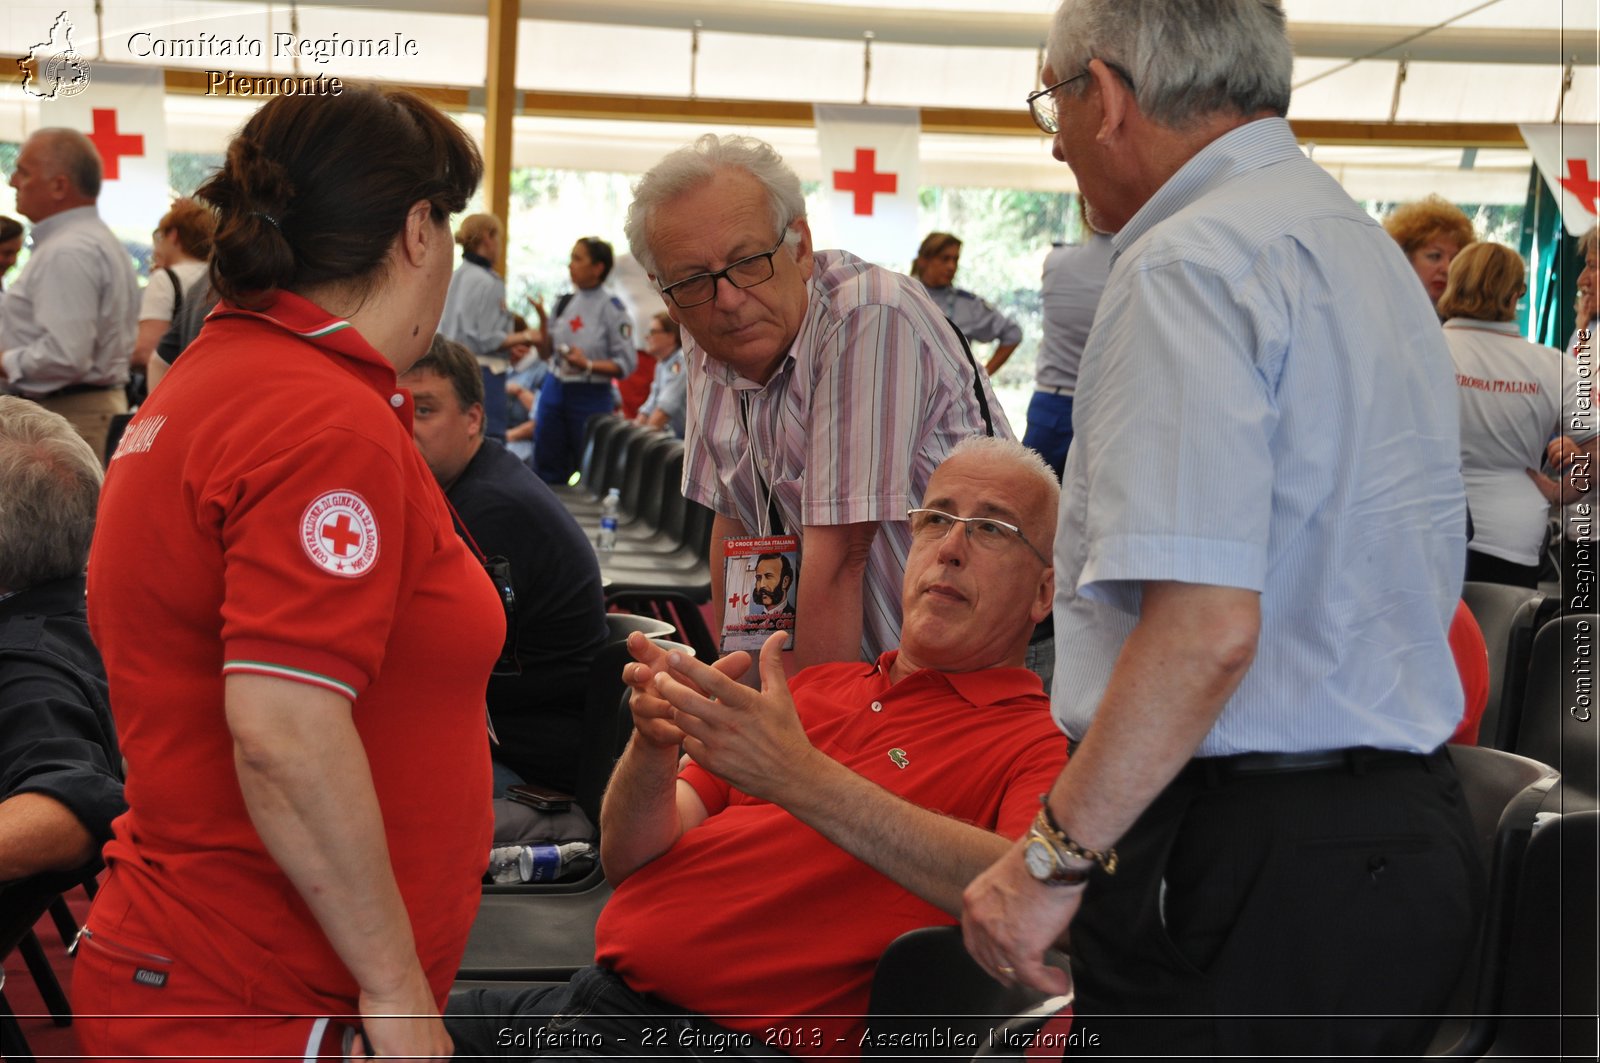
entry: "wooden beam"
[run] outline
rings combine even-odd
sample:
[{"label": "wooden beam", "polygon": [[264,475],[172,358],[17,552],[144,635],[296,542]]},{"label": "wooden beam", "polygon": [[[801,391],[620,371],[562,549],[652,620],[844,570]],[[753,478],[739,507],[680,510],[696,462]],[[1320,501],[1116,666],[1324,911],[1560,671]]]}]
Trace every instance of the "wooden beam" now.
[{"label": "wooden beam", "polygon": [[[485,157],[486,161],[485,199],[502,218],[509,205],[510,114],[602,120],[663,121],[727,125],[807,127],[814,121],[810,102],[734,100],[533,91],[513,95],[512,103],[496,111],[491,55],[490,120],[486,129]],[[1298,140],[1320,144],[1393,147],[1466,147],[1520,149],[1525,146],[1517,126],[1511,123],[1389,123],[1378,121],[1304,119],[1291,122]],[[1041,137],[1021,105],[1015,109],[923,108],[922,130],[935,133]],[[473,102],[468,89],[408,83],[407,87],[449,111],[469,111]],[[204,95],[208,86],[205,71],[168,68],[165,72],[167,92]],[[0,56],[0,69],[16,72],[15,56]],[[514,7],[516,0],[487,0],[495,8]],[[509,75],[499,83],[503,91],[513,85]],[[504,189],[504,200],[497,200],[489,190]],[[502,122],[503,134],[496,140],[496,121]],[[513,39],[507,63],[515,54]]]},{"label": "wooden beam", "polygon": [[[509,226],[510,176],[513,159],[512,121],[517,109],[517,96],[515,84],[519,9],[519,0],[488,0],[488,60],[486,90],[486,118],[484,138],[484,200],[489,209],[505,226]],[[504,232],[499,243],[497,268],[504,276],[506,247],[511,243],[509,232]]]}]

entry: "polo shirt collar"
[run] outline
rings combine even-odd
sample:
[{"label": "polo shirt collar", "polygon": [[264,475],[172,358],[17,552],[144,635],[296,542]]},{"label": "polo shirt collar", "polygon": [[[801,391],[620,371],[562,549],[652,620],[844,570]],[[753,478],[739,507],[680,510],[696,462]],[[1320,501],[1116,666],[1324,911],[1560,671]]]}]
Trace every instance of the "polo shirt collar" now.
[{"label": "polo shirt collar", "polygon": [[207,318],[246,317],[268,324],[307,342],[326,354],[368,385],[394,408],[409,430],[411,403],[409,392],[398,388],[395,369],[359,332],[350,322],[334,315],[295,293],[280,289],[271,302],[260,310],[250,310],[225,301],[220,303]]},{"label": "polo shirt collar", "polygon": [[1113,247],[1118,255],[1153,227],[1197,200],[1214,188],[1242,174],[1276,165],[1292,158],[1304,158],[1287,120],[1273,117],[1256,120],[1230,130],[1204,147],[1175,172],[1113,237]]},{"label": "polo shirt collar", "polygon": [[[1023,667],[996,667],[973,671],[949,672],[921,668],[890,688],[918,682],[942,684],[974,707],[980,708],[1032,694],[1043,695],[1041,683],[1036,674]],[[867,666],[869,673],[875,672],[888,683],[892,668],[900,650],[891,650],[881,654],[873,665]]]}]

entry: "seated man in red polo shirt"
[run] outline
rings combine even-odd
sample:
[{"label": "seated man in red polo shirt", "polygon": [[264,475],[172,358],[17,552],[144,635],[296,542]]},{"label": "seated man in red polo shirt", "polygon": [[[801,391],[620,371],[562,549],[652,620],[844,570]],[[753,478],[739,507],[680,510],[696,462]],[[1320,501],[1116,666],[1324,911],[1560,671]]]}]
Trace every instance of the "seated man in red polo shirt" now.
[{"label": "seated man in red polo shirt", "polygon": [[716,1055],[720,1058],[859,1054],[873,968],[884,947],[907,929],[956,922],[963,887],[1027,827],[1067,753],[1037,676],[1021,667],[1031,630],[1052,608],[1053,572],[1039,544],[1050,543],[1059,491],[1053,473],[1036,455],[1011,440],[967,439],[937,468],[910,519],[913,535],[904,575],[902,645],[873,662],[837,662],[811,667],[785,682],[779,633],[761,650],[759,693],[734,681],[750,663],[737,652],[709,667],[635,637],[625,678],[633,690],[635,733],[612,778],[602,813],[602,860],[616,891],[598,921],[596,963],[565,985],[524,991],[475,990],[453,998],[446,1021],[460,1055]]}]

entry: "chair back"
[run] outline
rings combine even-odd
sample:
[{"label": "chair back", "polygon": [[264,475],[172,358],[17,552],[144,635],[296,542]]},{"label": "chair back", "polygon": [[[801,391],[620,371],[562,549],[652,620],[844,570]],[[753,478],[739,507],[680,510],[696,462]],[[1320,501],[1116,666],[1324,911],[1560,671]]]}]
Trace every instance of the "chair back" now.
[{"label": "chair back", "polygon": [[959,927],[939,926],[914,929],[899,936],[885,949],[874,973],[869,1006],[869,1023],[875,1035],[883,1031],[885,1048],[869,1042],[867,1056],[881,1058],[910,1055],[928,1057],[928,1039],[937,1033],[958,1053],[962,1044],[980,1048],[991,1032],[1012,1015],[1039,1002],[1045,995],[1024,986],[1005,987],[991,978],[966,952]]},{"label": "chair back", "polygon": [[1464,1023],[1446,1021],[1435,1039],[1435,1048],[1453,1043],[1448,1055],[1481,1054],[1494,1032],[1493,1004],[1504,986],[1506,949],[1521,862],[1540,808],[1560,776],[1549,765],[1509,753],[1482,747],[1452,746],[1449,753],[1455,765],[1487,876],[1486,902],[1475,945],[1446,1009],[1453,1015],[1471,1016]]},{"label": "chair back", "polygon": [[1600,639],[1600,617],[1593,613],[1566,613],[1543,625],[1534,640],[1526,690],[1515,746],[1518,754],[1556,766],[1561,772],[1559,807],[1563,812],[1599,808],[1600,774],[1600,721],[1596,720],[1595,648]]},{"label": "chair back", "polygon": [[1489,659],[1489,687],[1488,700],[1479,728],[1479,745],[1504,750],[1513,748],[1523,702],[1536,626],[1545,611],[1547,596],[1538,590],[1469,580],[1463,585],[1462,598],[1482,631]]},{"label": "chair back", "polygon": [[612,770],[631,732],[631,717],[624,701],[625,685],[622,679],[622,668],[632,660],[625,642],[611,642],[602,648],[591,663],[581,732],[582,736],[574,784],[574,797],[577,803],[598,827],[601,801]]},{"label": "chair back", "polygon": [[598,499],[603,497],[608,486],[605,482],[617,430],[624,422],[619,418],[607,413],[597,413],[590,416],[585,427],[585,441],[580,461],[579,492]]},{"label": "chair back", "polygon": [[1594,893],[1595,869],[1600,859],[1600,811],[1586,810],[1547,818],[1532,836],[1525,851],[1517,901],[1511,928],[1503,996],[1495,1003],[1500,1023],[1488,1056],[1516,1058],[1599,1058],[1594,1017],[1597,997],[1597,941],[1600,937]]},{"label": "chair back", "polygon": [[1074,995],[1070,993],[1050,998],[1010,1019],[994,1030],[974,1054],[974,1058],[1016,1059],[1048,1057],[1053,1059],[1062,1054],[1063,1046],[1070,1057],[1073,1045],[1047,1044],[1042,1051],[1030,1051],[1039,1040],[1044,1027],[1063,1010],[1072,1007]]}]

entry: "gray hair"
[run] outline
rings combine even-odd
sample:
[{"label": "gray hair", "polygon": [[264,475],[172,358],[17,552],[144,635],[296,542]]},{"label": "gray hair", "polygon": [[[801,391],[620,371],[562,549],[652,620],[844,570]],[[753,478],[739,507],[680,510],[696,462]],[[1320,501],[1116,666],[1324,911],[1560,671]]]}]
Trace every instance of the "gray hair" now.
[{"label": "gray hair", "polygon": [[78,130],[64,127],[47,127],[37,130],[31,137],[45,148],[51,164],[50,175],[65,174],[79,194],[90,199],[97,199],[101,189],[103,173],[100,155],[89,138]]},{"label": "gray hair", "polygon": [[[1289,108],[1293,56],[1287,35],[1285,15],[1279,0],[1064,0],[1054,17],[1046,57],[1058,81],[1084,71],[1093,57],[1123,70],[1131,79],[1140,110],[1145,116],[1170,128],[1182,128],[1215,113],[1232,112],[1249,116],[1265,109],[1283,117]],[[1069,88],[1080,94],[1088,89],[1084,81]]]},{"label": "gray hair", "polygon": [[[1060,484],[1053,470],[1036,451],[1019,442],[999,437],[972,436],[960,440],[946,457],[945,461],[958,457],[971,457],[991,467],[1007,466],[1036,480],[1045,491],[1048,504],[1044,518],[1047,524],[1051,522],[1059,504]],[[1048,554],[1047,543],[1034,544]]]},{"label": "gray hair", "polygon": [[786,244],[792,249],[799,236],[788,227],[807,215],[799,178],[769,143],[749,136],[706,134],[689,144],[667,155],[635,184],[624,228],[632,255],[652,277],[658,275],[657,262],[649,246],[649,237],[656,211],[671,200],[712,179],[722,169],[743,169],[761,183],[767,190],[774,232],[784,235]]},{"label": "gray hair", "polygon": [[98,457],[65,418],[30,401],[12,396],[0,396],[0,590],[17,591],[53,580],[81,575],[87,561],[103,474]]},{"label": "gray hair", "polygon": [[1579,237],[1576,244],[1577,255],[1581,259],[1600,251],[1600,226],[1592,226]]}]

